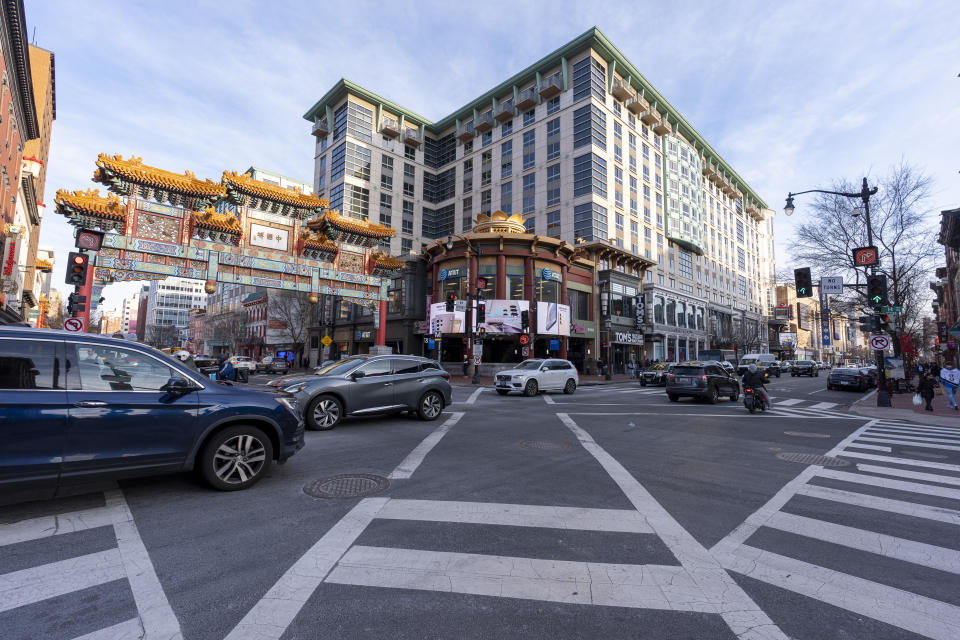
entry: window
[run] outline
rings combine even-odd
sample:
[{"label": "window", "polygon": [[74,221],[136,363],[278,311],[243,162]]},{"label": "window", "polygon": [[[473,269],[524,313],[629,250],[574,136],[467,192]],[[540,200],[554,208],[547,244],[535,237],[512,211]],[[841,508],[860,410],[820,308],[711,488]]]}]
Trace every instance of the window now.
[{"label": "window", "polygon": [[598,61],[589,56],[573,64],[573,101],[576,102],[587,97],[592,93],[598,100],[605,101],[606,75],[604,66]]},{"label": "window", "polygon": [[589,295],[587,292],[571,289],[567,289],[567,299],[570,309],[571,317],[580,320],[589,320]]},{"label": "window", "polygon": [[596,203],[591,202],[587,202],[576,206],[574,210],[574,234],[575,238],[583,238],[586,240],[602,240],[608,238],[607,229],[607,209]]},{"label": "window", "polygon": [[371,160],[371,151],[366,148],[348,141],[346,144],[346,170],[349,175],[359,179],[366,180],[370,180]]},{"label": "window", "polygon": [[604,198],[607,198],[606,167],[606,160],[595,154],[586,154],[574,159],[574,197],[587,194],[592,192]]},{"label": "window", "polygon": [[346,143],[342,143],[333,150],[331,154],[331,182],[335,182],[344,175],[345,163]]},{"label": "window", "polygon": [[679,276],[689,278],[687,279],[692,279],[692,254],[684,250],[679,250]]},{"label": "window", "polygon": [[344,199],[342,213],[356,219],[367,220],[369,212],[369,189],[364,188],[357,185],[350,184],[346,184],[344,191]]},{"label": "window", "polygon": [[393,365],[393,375],[403,375],[416,374],[421,371],[421,366],[420,361],[408,358],[391,358]]},{"label": "window", "polygon": [[615,215],[615,227],[617,231],[622,232],[624,231],[624,218],[623,214],[617,213]]},{"label": "window", "polygon": [[466,142],[465,142],[463,146],[464,146],[464,156],[473,152],[473,142],[474,141],[470,140]]},{"label": "window", "polygon": [[531,109],[523,114],[523,126],[525,127],[535,122],[535,109]]},{"label": "window", "polygon": [[372,361],[363,365],[356,370],[358,372],[362,371],[364,373],[364,377],[377,377],[391,375],[391,359],[385,358]]},{"label": "window", "polygon": [[743,248],[739,247],[737,249],[737,264],[739,269],[741,270],[745,269],[745,253]]},{"label": "window", "polygon": [[536,174],[534,173],[523,176],[523,213],[533,213],[535,209],[535,182]]},{"label": "window", "polygon": [[380,198],[380,206],[379,221],[380,223],[388,226],[392,226],[392,196],[389,194],[381,193]]},{"label": "window", "polygon": [[373,126],[373,111],[351,101],[347,102],[347,133],[361,140],[372,143],[373,138],[372,134]]},{"label": "window", "polygon": [[507,178],[512,175],[512,140],[509,140],[501,144],[501,179]]},{"label": "window", "polygon": [[501,192],[500,209],[505,213],[512,213],[512,181],[510,182],[501,183]]},{"label": "window", "polygon": [[414,226],[414,207],[413,202],[404,200],[402,203],[402,232],[412,234]]},{"label": "window", "polygon": [[406,159],[412,160],[416,160],[416,148],[405,144],[405,149],[404,153]]},{"label": "window", "polygon": [[463,215],[463,231],[467,231],[471,229],[473,224],[473,220],[472,197],[463,198],[462,217]]},{"label": "window", "polygon": [[574,131],[573,135],[574,141],[573,145],[575,149],[592,143],[606,151],[605,113],[599,106],[588,104],[574,111]]},{"label": "window", "polygon": [[393,158],[385,154],[382,155],[381,172],[381,188],[388,190],[392,190],[393,182]]},{"label": "window", "polygon": [[560,210],[547,213],[547,233],[552,236],[559,237],[561,230],[561,219]]},{"label": "window", "polygon": [[405,255],[410,253],[412,250],[412,239],[408,238],[401,238],[401,253]]},{"label": "window", "polygon": [[557,118],[547,123],[547,160],[548,162],[560,157],[560,119]]},{"label": "window", "polygon": [[531,130],[523,134],[523,164],[522,169],[525,170],[529,169],[535,166],[535,130]]},{"label": "window", "polygon": [[555,96],[549,100],[546,104],[546,114],[550,115],[554,114],[558,112],[560,108],[560,96]]},{"label": "window", "polygon": [[414,182],[415,184],[415,166],[408,163],[404,163],[403,190],[403,195],[405,196],[414,197],[415,193]]},{"label": "window", "polygon": [[81,388],[90,391],[159,391],[171,377],[182,377],[178,372],[151,356],[140,352],[107,345],[82,344],[75,347],[77,368]]},{"label": "window", "polygon": [[463,166],[463,193],[468,193],[472,191],[473,179],[473,158],[464,161]]},{"label": "window", "polygon": [[481,198],[480,205],[481,209],[480,213],[489,215],[491,212],[491,190],[488,189],[481,192]]},{"label": "window", "polygon": [[547,168],[547,199],[546,206],[548,207],[559,204],[561,196],[560,183],[561,173],[560,171],[561,165],[558,163]]},{"label": "window", "polygon": [[481,158],[481,186],[490,186],[492,178],[492,150],[487,150],[482,153]]},{"label": "window", "polygon": [[326,169],[327,157],[323,155],[320,159],[318,167],[318,179],[316,192],[320,193],[325,189],[326,173]]},{"label": "window", "polygon": [[343,198],[344,184],[342,183],[331,188],[329,202],[330,209],[339,211],[342,210]]},{"label": "window", "polygon": [[615,162],[622,164],[623,160],[622,146],[616,142],[614,145],[614,156]]},{"label": "window", "polygon": [[738,242],[744,242],[744,226],[742,220],[738,219],[736,222],[736,234]]},{"label": "window", "polygon": [[347,103],[344,103],[334,111],[333,136],[332,135],[334,141],[338,140],[346,134],[347,118]]},{"label": "window", "polygon": [[622,125],[618,122],[614,122],[614,138],[618,141],[622,141]]},{"label": "window", "polygon": [[501,127],[501,137],[504,137],[512,133],[512,119],[503,123]]},{"label": "window", "polygon": [[492,131],[482,133],[481,138],[481,147],[485,147],[492,143]]},{"label": "window", "polygon": [[13,339],[2,339],[0,343],[0,389],[29,389],[40,390],[65,389],[64,378],[65,372],[56,353],[57,349],[57,342]]}]

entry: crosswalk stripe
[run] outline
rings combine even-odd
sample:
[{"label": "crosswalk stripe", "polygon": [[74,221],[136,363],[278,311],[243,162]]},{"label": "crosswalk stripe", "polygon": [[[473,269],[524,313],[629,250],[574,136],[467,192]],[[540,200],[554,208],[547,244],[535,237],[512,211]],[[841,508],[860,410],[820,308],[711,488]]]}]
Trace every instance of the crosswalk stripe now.
[{"label": "crosswalk stripe", "polygon": [[830,409],[837,406],[839,403],[831,402],[819,402],[808,408],[815,409]]},{"label": "crosswalk stripe", "polygon": [[124,578],[123,564],[117,548],[0,575],[0,612],[5,611],[119,579]]},{"label": "crosswalk stripe", "polygon": [[907,445],[919,448],[931,448],[945,450],[960,451],[960,447],[926,442],[918,442],[914,440],[906,440],[898,438],[892,438],[869,437],[865,436],[859,439],[867,442],[888,443],[892,444]]},{"label": "crosswalk stripe", "polygon": [[129,638],[145,638],[145,632],[138,618],[134,618],[112,626],[94,631],[75,638],[72,640],[121,640]]},{"label": "crosswalk stripe", "polygon": [[722,560],[726,568],[750,577],[936,640],[954,640],[960,636],[960,607],[909,592],[753,547],[743,545],[732,554],[725,555]]},{"label": "crosswalk stripe", "polygon": [[777,404],[781,406],[790,406],[803,403],[804,401],[800,399],[787,399],[783,400],[779,400]]},{"label": "crosswalk stripe", "polygon": [[947,435],[956,435],[960,436],[960,428],[948,427],[942,427],[913,423],[904,423],[893,421],[880,420],[873,425],[878,428],[893,428],[910,430],[928,432],[938,432]]},{"label": "crosswalk stripe", "polygon": [[3,525],[0,529],[0,547],[56,535],[60,535],[113,524],[114,517],[110,509],[103,507],[30,519]]},{"label": "crosswalk stripe", "polygon": [[858,469],[865,472],[896,476],[960,486],[960,477],[950,476],[913,471],[867,464],[857,464]]},{"label": "crosswalk stripe", "polygon": [[887,498],[815,485],[805,485],[797,492],[802,495],[862,507],[906,515],[914,517],[960,525],[960,511]]},{"label": "crosswalk stripe", "polygon": [[844,452],[837,454],[844,457],[850,457],[911,466],[917,466],[957,472],[960,472],[960,465],[932,462],[889,456],[885,456],[855,452]]},{"label": "crosswalk stripe", "polygon": [[378,519],[391,519],[537,527],[577,530],[634,533],[654,533],[640,512],[629,510],[603,509],[491,503],[394,499],[388,502],[377,514]]},{"label": "crosswalk stripe", "polygon": [[889,428],[870,428],[868,432],[894,437],[901,437],[905,439],[914,439],[924,441],[960,444],[960,434],[956,437],[943,437],[947,434],[919,432],[914,430],[909,430]]},{"label": "crosswalk stripe", "polygon": [[[696,596],[698,590],[681,566],[609,564],[390,548],[354,546],[343,557],[324,582],[330,583],[438,591],[580,604],[709,612],[718,613],[713,602]],[[662,589],[666,586],[681,587],[674,589]]]},{"label": "crosswalk stripe", "polygon": [[[831,469],[821,469],[816,476],[853,483],[861,484],[940,497],[960,500],[960,490],[919,483],[835,470]],[[872,467],[872,465],[857,465],[860,469],[866,471],[865,467]],[[933,474],[926,474],[910,472],[922,476],[929,476]]]},{"label": "crosswalk stripe", "polygon": [[866,444],[862,444],[858,442],[854,442],[846,446],[853,447],[863,449],[879,451],[888,453],[892,452],[892,448],[887,446],[874,445]]}]

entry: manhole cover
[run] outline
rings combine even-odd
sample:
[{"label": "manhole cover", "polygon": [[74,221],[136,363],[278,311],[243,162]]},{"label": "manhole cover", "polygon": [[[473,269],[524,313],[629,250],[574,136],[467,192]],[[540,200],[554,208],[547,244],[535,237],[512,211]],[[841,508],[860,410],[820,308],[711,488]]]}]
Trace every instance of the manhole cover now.
[{"label": "manhole cover", "polygon": [[307,495],[318,498],[353,498],[366,496],[382,492],[390,486],[387,478],[371,474],[343,474],[312,481],[304,486],[303,490]]},{"label": "manhole cover", "polygon": [[790,452],[776,453],[776,457],[782,460],[804,464],[812,464],[830,467],[841,467],[850,465],[849,461],[837,458],[817,454]]},{"label": "manhole cover", "polygon": [[530,449],[546,451],[567,451],[572,449],[573,445],[565,443],[552,441],[531,440],[520,441],[520,446]]},{"label": "manhole cover", "polygon": [[814,438],[828,438],[832,437],[832,435],[812,432],[791,431],[787,431],[783,434],[792,436]]},{"label": "manhole cover", "polygon": [[946,459],[949,457],[947,455],[925,452],[926,451],[904,450],[901,453],[931,459]]}]

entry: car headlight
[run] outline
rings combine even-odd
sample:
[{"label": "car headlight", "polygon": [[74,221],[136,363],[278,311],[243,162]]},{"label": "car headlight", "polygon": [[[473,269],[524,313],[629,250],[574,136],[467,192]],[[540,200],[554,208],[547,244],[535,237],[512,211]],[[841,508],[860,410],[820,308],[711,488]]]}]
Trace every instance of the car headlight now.
[{"label": "car headlight", "polygon": [[306,387],[306,383],[298,383],[300,384],[295,384],[285,388],[282,390],[291,394],[300,392]]},{"label": "car headlight", "polygon": [[276,397],[275,400],[279,403],[283,405],[295,415],[299,416],[296,399],[292,397]]}]

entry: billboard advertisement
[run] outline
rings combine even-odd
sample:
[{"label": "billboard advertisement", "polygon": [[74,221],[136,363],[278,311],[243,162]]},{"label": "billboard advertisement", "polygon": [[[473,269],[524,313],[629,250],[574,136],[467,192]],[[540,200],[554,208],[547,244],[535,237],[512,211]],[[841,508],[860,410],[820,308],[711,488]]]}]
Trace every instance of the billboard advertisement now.
[{"label": "billboard advertisement", "polygon": [[455,334],[464,333],[466,327],[465,316],[465,312],[461,311],[454,311],[450,312],[446,311],[446,302],[434,303],[429,306],[430,311],[429,315],[430,321],[429,332],[434,335],[438,334]]},{"label": "billboard advertisement", "polygon": [[797,333],[793,332],[781,332],[779,335],[780,346],[785,347],[797,347]]},{"label": "billboard advertisement", "polygon": [[543,302],[537,302],[537,314],[536,333],[539,335],[551,335],[570,336],[570,310],[569,306],[557,303]]},{"label": "billboard advertisement", "polygon": [[[478,324],[477,331],[483,326],[488,334],[498,333],[503,334],[518,334],[523,333],[521,323],[521,315],[523,311],[529,312],[529,302],[525,300],[486,300],[485,322]],[[567,313],[567,330],[569,334],[569,307]]]}]

